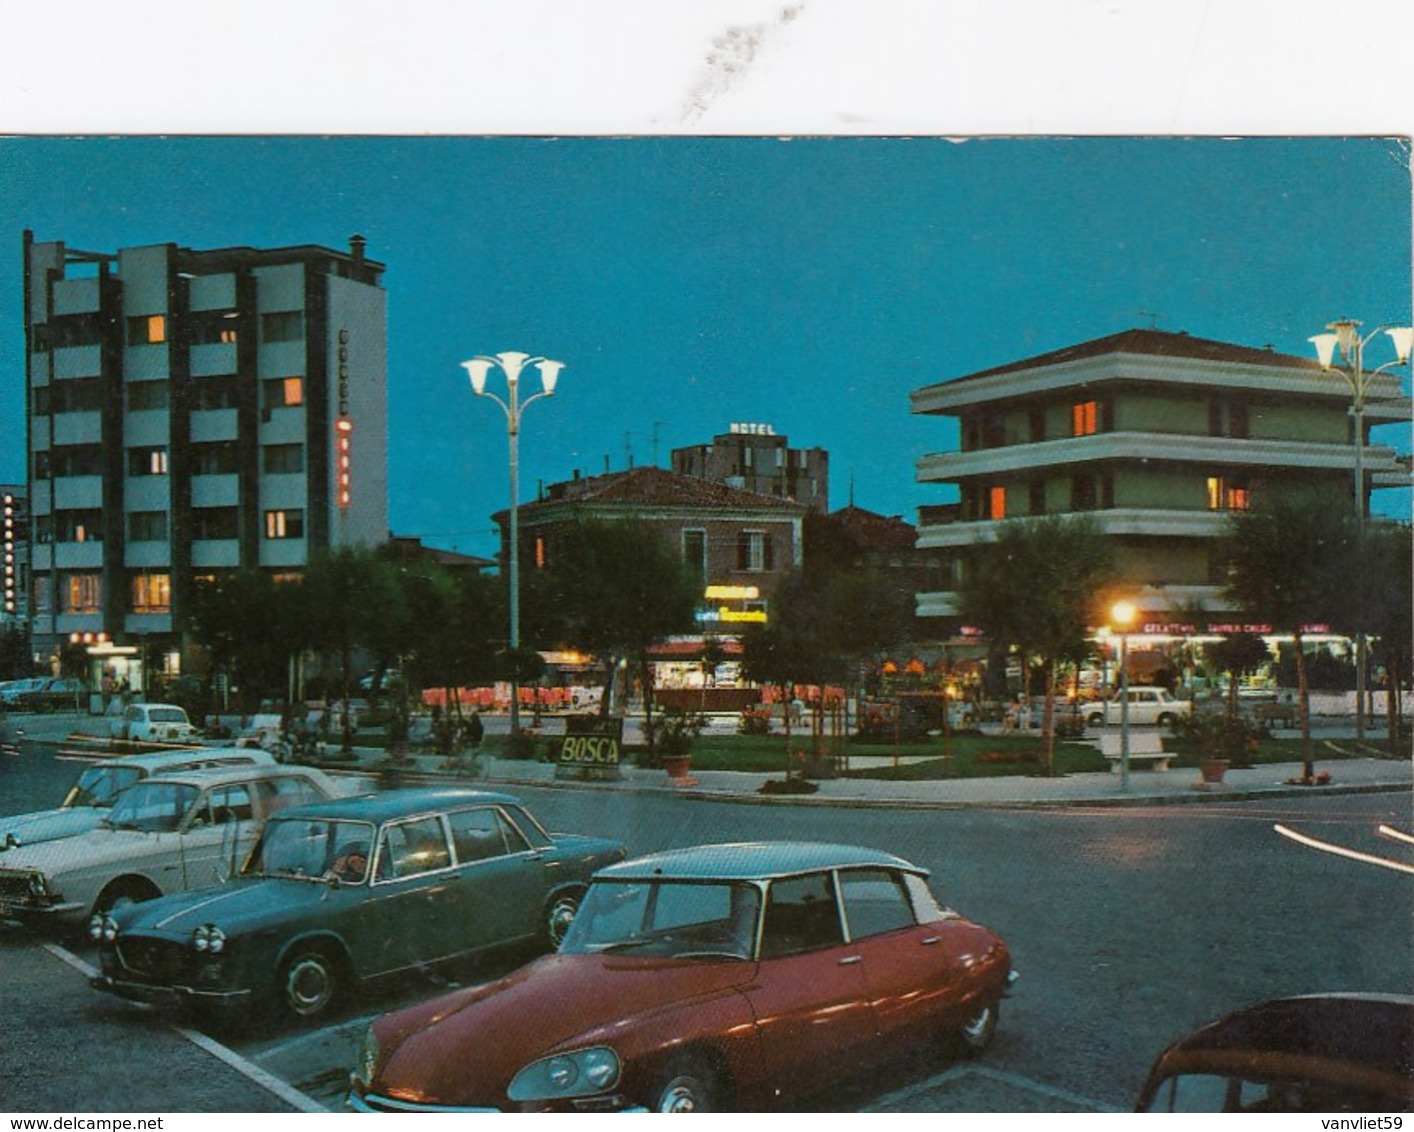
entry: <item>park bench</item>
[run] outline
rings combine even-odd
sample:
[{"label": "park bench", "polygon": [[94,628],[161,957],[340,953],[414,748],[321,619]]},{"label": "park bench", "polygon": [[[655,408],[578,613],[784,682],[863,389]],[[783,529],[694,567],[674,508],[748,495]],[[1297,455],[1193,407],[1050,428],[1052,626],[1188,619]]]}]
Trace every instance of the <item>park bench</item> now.
[{"label": "park bench", "polygon": [[[1162,750],[1162,733],[1154,730],[1132,730],[1129,736],[1128,762],[1131,769],[1144,768],[1160,771],[1167,771],[1174,753]],[[1111,773],[1119,772],[1121,768],[1121,755],[1122,736],[1118,728],[1106,728],[1099,737],[1101,752],[1109,762]]]}]

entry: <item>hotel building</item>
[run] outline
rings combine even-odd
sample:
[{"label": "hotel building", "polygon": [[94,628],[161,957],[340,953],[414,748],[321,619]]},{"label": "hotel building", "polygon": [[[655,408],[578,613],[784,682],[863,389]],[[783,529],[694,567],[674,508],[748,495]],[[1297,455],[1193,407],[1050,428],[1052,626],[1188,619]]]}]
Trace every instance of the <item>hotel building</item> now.
[{"label": "hotel building", "polygon": [[828,452],[821,448],[791,448],[786,435],[778,435],[772,425],[763,423],[732,423],[728,433],[716,435],[710,443],[677,448],[671,451],[671,467],[674,472],[748,491],[801,503],[817,514],[828,513]]},{"label": "hotel building", "polygon": [[197,250],[166,244],[92,253],[24,234],[24,311],[32,568],[32,624],[37,655],[74,639],[149,645],[169,673],[177,670],[178,629],[194,578],[240,567],[259,567],[278,575],[297,575],[321,548],[382,542],[387,536],[385,293],[380,282],[384,266],[365,257],[365,240],[354,236],[347,252],[312,246]]},{"label": "hotel building", "polygon": [[[1350,389],[1340,376],[1321,370],[1317,360],[1157,330],[1135,329],[917,389],[911,396],[913,413],[958,418],[961,450],[923,456],[915,467],[919,482],[956,486],[961,500],[954,508],[924,509],[918,546],[946,554],[941,588],[918,594],[919,616],[949,618],[957,612],[957,589],[967,576],[970,549],[993,538],[1000,522],[1019,516],[1089,513],[1114,546],[1121,576],[1133,589],[1144,620],[1153,626],[1187,619],[1196,609],[1218,614],[1227,609],[1218,544],[1230,512],[1247,508],[1260,494],[1294,484],[1328,484],[1352,495],[1355,455]],[[1366,412],[1364,509],[1372,488],[1410,486],[1409,471],[1390,446],[1369,443],[1368,427],[1410,421],[1410,399],[1401,394],[1399,378],[1386,374],[1373,381]]]}]

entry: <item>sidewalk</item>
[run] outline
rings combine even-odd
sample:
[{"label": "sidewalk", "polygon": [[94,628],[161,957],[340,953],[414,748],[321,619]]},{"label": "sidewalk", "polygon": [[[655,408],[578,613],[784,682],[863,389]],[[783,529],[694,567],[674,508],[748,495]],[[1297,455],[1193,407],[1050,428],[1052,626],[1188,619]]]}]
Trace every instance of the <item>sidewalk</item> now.
[{"label": "sidewalk", "polygon": [[[782,775],[706,770],[694,773],[689,784],[674,782],[664,771],[623,766],[617,781],[593,781],[558,777],[556,764],[481,756],[477,774],[447,772],[440,756],[414,755],[405,770],[408,782],[436,781],[497,788],[540,787],[666,793],[707,800],[815,806],[942,809],[972,807],[993,808],[1178,804],[1320,794],[1410,791],[1414,786],[1414,765],[1407,760],[1370,758],[1322,760],[1317,750],[1317,768],[1332,775],[1328,786],[1290,786],[1287,781],[1301,775],[1300,763],[1271,764],[1243,770],[1230,769],[1222,786],[1201,788],[1194,769],[1132,769],[1126,790],[1118,773],[1097,772],[1048,777],[1022,775],[913,782],[850,778],[819,781],[811,794],[762,794],[763,784]],[[11,717],[33,741],[60,742],[73,736],[102,736],[102,719],[85,715],[57,714]],[[325,768],[371,774],[387,755],[381,748],[355,748],[353,761],[330,759]],[[850,766],[893,765],[893,758],[855,758]]]}]

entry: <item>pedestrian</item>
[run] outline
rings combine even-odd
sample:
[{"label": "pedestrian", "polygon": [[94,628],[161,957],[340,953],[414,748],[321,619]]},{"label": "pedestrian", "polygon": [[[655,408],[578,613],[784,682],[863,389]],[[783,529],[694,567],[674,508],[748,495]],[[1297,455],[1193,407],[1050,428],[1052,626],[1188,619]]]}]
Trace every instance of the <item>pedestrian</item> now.
[{"label": "pedestrian", "polygon": [[474,748],[479,748],[484,736],[484,727],[479,714],[479,710],[473,709],[472,713],[467,725],[467,732],[469,744]]}]

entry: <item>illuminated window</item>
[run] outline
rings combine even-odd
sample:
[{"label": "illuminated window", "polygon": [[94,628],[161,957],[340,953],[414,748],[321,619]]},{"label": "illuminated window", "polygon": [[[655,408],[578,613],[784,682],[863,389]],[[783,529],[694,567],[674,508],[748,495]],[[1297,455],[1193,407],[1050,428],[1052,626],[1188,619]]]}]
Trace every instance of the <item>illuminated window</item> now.
[{"label": "illuminated window", "polygon": [[304,533],[303,528],[304,510],[275,510],[265,512],[265,532],[267,540],[303,538]]},{"label": "illuminated window", "polygon": [[1227,499],[1228,510],[1240,510],[1244,511],[1249,509],[1249,493],[1247,488],[1234,486],[1228,488]]},{"label": "illuminated window", "polygon": [[995,486],[990,489],[988,494],[989,518],[993,520],[1000,520],[1006,518],[1006,488],[999,486]]},{"label": "illuminated window", "polygon": [[546,555],[546,546],[544,536],[536,536],[534,542],[534,564],[537,569],[541,569],[545,568],[547,560]]},{"label": "illuminated window", "polygon": [[128,472],[130,476],[168,475],[168,450],[164,447],[146,447],[128,449]]},{"label": "illuminated window", "polygon": [[1207,482],[1207,505],[1209,510],[1227,510],[1244,511],[1250,508],[1250,494],[1246,483],[1238,479],[1223,477],[1208,477]]},{"label": "illuminated window", "polygon": [[135,613],[161,613],[170,612],[170,575],[166,573],[137,573],[131,577],[131,611]]},{"label": "illuminated window", "polygon": [[149,344],[159,344],[166,341],[165,315],[155,314],[127,318],[127,341],[129,346],[137,346]]},{"label": "illuminated window", "polygon": [[62,579],[62,613],[97,613],[101,611],[101,574],[69,574]]},{"label": "illuminated window", "polygon": [[1072,412],[1072,424],[1074,436],[1094,435],[1099,429],[1099,406],[1097,401],[1092,400],[1086,402],[1074,404]]},{"label": "illuminated window", "polygon": [[101,542],[103,538],[103,513],[97,510],[61,511],[54,513],[53,520],[54,539],[58,542]]},{"label": "illuminated window", "polygon": [[289,407],[297,407],[303,405],[303,379],[299,376],[282,377],[263,381],[263,407],[267,410]]}]

